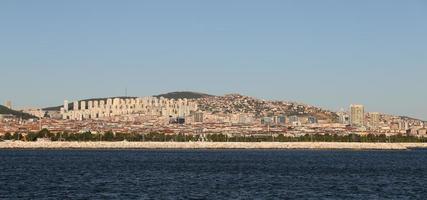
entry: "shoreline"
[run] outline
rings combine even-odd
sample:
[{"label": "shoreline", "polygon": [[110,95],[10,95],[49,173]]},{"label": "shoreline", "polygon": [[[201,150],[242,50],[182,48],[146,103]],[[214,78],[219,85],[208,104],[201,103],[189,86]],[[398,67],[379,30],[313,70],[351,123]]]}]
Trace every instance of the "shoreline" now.
[{"label": "shoreline", "polygon": [[329,150],[407,150],[420,148],[421,149],[427,149],[427,143],[360,143],[338,142],[122,142],[59,142],[33,142],[11,141],[7,141],[3,142],[0,142],[0,149],[280,149],[287,150],[296,149]]}]

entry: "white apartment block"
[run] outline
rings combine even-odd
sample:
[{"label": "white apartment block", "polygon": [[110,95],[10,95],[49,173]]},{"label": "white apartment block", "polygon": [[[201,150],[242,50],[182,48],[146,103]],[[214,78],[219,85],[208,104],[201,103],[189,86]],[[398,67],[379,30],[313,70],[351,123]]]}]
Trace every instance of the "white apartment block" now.
[{"label": "white apartment block", "polygon": [[162,116],[183,117],[190,115],[190,113],[197,110],[197,104],[186,99],[177,99],[179,100],[153,97],[143,97],[139,98],[111,98],[104,100],[78,101],[73,102],[72,110],[68,108],[68,101],[64,100],[64,106],[61,110],[62,118],[65,119],[75,120],[96,119],[118,116],[138,114],[141,115]]}]

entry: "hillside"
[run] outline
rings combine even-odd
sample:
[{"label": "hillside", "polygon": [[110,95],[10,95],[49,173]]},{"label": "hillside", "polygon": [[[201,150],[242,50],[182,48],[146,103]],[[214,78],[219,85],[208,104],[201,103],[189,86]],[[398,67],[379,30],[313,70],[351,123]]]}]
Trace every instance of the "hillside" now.
[{"label": "hillside", "polygon": [[24,119],[38,118],[34,116],[29,114],[14,110],[12,110],[2,105],[0,105],[0,114],[13,115],[16,117]]},{"label": "hillside", "polygon": [[307,105],[289,102],[281,101],[267,101],[254,98],[237,94],[233,94],[229,95],[203,98],[201,98],[196,100],[199,106],[200,110],[209,112],[218,113],[225,113],[223,114],[232,113],[245,113],[252,114],[258,117],[275,116],[285,114],[285,115],[308,116],[314,116],[321,120],[328,120],[332,122],[336,122],[338,120],[338,116],[333,112],[316,107]]}]

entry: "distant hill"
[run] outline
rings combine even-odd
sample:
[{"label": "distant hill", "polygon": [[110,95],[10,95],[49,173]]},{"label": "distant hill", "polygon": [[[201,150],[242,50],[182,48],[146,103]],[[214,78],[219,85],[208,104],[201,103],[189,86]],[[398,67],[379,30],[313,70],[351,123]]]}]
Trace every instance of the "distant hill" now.
[{"label": "distant hill", "polygon": [[34,116],[27,113],[23,113],[23,112],[10,109],[2,105],[0,105],[0,114],[15,115],[13,116],[20,118],[25,119],[38,118]]},{"label": "distant hill", "polygon": [[213,95],[188,91],[182,91],[178,92],[174,92],[163,94],[161,94],[154,97],[161,97],[171,99],[185,99],[183,98],[190,99],[197,99],[207,97],[212,97]]}]

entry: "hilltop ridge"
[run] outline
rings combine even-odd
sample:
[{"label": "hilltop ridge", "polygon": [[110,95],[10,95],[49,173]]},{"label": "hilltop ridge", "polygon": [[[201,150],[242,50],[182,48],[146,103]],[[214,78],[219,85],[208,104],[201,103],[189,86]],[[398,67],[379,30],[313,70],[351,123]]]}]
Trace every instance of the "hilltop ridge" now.
[{"label": "hilltop ridge", "polygon": [[0,114],[7,115],[12,115],[16,117],[24,119],[27,119],[38,118],[30,114],[19,111],[13,110],[6,107],[2,105],[0,105]]},{"label": "hilltop ridge", "polygon": [[197,99],[207,97],[211,97],[214,95],[210,95],[208,94],[195,92],[187,91],[180,91],[176,92],[172,92],[158,95],[153,96],[156,97],[162,97],[170,99],[185,99],[183,98],[190,99]]}]

